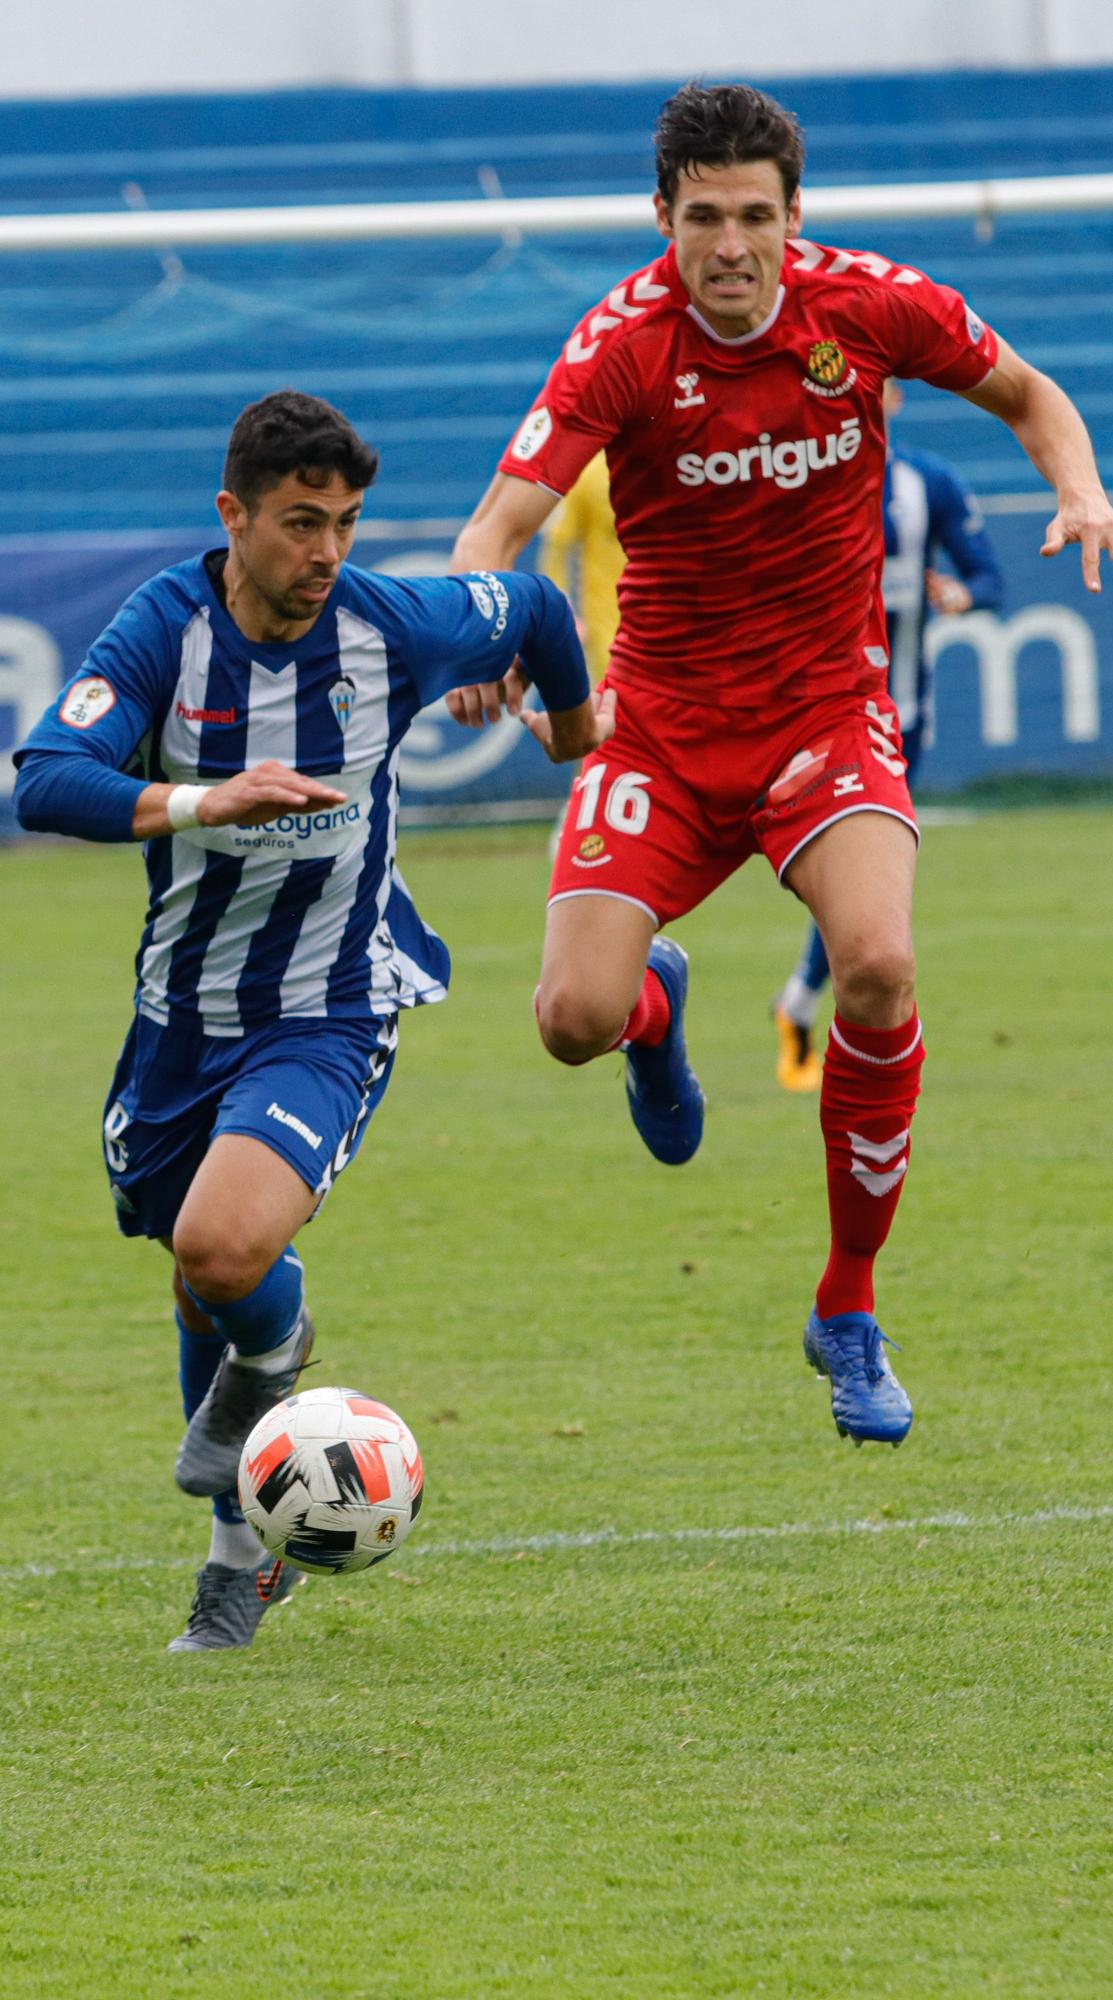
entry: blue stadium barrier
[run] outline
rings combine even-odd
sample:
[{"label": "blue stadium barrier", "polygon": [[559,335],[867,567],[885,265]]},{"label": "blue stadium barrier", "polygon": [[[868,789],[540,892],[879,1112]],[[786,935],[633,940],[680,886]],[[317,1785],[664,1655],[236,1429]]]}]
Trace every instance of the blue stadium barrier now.
[{"label": "blue stadium barrier", "polygon": [[[444,553],[453,523],[467,515],[571,324],[624,273],[657,254],[652,233],[537,242],[299,245],[254,249],[6,257],[0,318],[0,755],[141,577],[214,539],[212,501],[229,427],[244,403],[287,382],[331,398],[382,451],[377,540],[361,551],[368,562]],[[95,209],[143,201],[154,207],[472,196],[493,170],[507,195],[629,191],[651,183],[650,131],[657,107],[679,78],[655,83],[468,91],[319,91],[0,106],[0,205],[12,212]],[[941,629],[939,736],[923,774],[939,790],[999,772],[1107,773],[1110,768],[1110,613],[1080,590],[1076,556],[1039,563],[1040,514],[991,513],[1010,579],[1005,624]],[[806,124],[811,180],[850,182],[1105,170],[1113,153],[1108,69],[770,81]],[[959,286],[983,316],[1073,395],[1090,427],[1107,484],[1113,480],[1113,219],[1013,217],[985,233],[966,223],[891,223],[844,235]],[[408,797],[430,808],[545,797],[563,787],[519,729],[476,742],[435,717],[422,720],[407,759]],[[904,443],[949,457],[988,505],[1039,504],[1040,481],[1006,430],[960,400],[912,384],[900,422]],[[8,780],[0,761],[0,826]]]},{"label": "blue stadium barrier", "polygon": [[[1070,779],[1113,777],[1113,647],[1110,643],[1113,576],[1099,600],[1083,590],[1077,548],[1049,562],[1039,556],[1044,515],[1027,513],[994,518],[991,525],[1008,583],[1003,613],[937,620],[932,631],[938,678],[936,740],[923,760],[922,786],[929,791],[950,792],[980,780],[1035,772]],[[96,544],[63,541],[0,556],[0,826],[12,827],[10,751],[66,678],[80,667],[87,646],[133,588],[161,567],[192,553],[198,544],[148,539]],[[412,815],[436,817],[448,807],[511,816],[558,799],[567,788],[567,774],[551,766],[520,724],[508,722],[478,735],[455,724],[441,703],[418,718],[408,739],[402,767],[403,803]],[[415,541],[401,526],[397,540],[376,540],[375,565],[408,573],[443,570],[449,546],[447,537]]]}]

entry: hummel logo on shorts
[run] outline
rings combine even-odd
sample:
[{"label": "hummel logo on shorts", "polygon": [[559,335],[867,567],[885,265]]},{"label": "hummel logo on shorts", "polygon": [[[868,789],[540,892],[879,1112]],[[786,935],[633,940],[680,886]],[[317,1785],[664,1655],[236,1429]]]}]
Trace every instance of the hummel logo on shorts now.
[{"label": "hummel logo on shorts", "polygon": [[322,1142],[322,1135],[315,1133],[301,1120],[283,1109],[272,1100],[265,1115],[296,1131],[313,1149],[317,1150]]}]

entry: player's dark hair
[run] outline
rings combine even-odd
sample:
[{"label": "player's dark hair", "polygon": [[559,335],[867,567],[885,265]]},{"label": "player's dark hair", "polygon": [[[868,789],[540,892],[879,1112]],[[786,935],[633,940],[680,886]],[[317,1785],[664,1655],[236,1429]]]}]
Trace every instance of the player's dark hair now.
[{"label": "player's dark hair", "polygon": [[657,186],[667,209],[675,202],[680,172],[703,166],[718,166],[764,159],[774,160],[780,172],[787,207],[798,189],[803,171],[805,147],[802,131],[794,115],[765,93],[746,84],[705,86],[691,80],[662,106],[655,132]]},{"label": "player's dark hair", "polygon": [[235,422],[228,445],[223,478],[225,487],[249,509],[288,474],[297,473],[308,485],[325,485],[333,473],[339,473],[350,489],[364,489],[372,484],[379,466],[378,452],[360,438],[346,418],[326,401],[285,388],[246,407]]}]

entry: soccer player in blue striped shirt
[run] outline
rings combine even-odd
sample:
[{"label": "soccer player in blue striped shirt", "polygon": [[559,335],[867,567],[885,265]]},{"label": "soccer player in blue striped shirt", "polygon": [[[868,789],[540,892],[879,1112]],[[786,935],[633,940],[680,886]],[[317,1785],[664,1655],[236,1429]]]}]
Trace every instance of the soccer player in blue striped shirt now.
[{"label": "soccer player in blue striped shirt", "polygon": [[229,544],[158,574],[126,602],[19,751],[16,807],[23,826],[103,841],[143,840],[151,899],[138,953],[134,1018],[109,1092],[104,1123],[104,1154],[122,1232],[157,1239],[172,1251],[186,1429],[175,1470],[184,1491],[213,1498],[212,1539],[187,1626],[170,1650],[197,1651],[250,1643],[265,1607],[287,1595],[296,1574],[260,1557],[234,1496],[239,1452],[256,1419],[291,1390],[313,1339],[294,1239],[357,1150],[391,1075],[399,1012],[446,996],[449,953],[418,915],[395,861],[399,744],[418,710],[457,685],[501,678],[519,654],[547,708],[524,719],[553,761],[575,761],[611,735],[614,697],[593,696],[567,600],[546,579],[515,573],[410,580],[366,574],[346,561],[377,457],[339,413],[318,399],[283,390],[243,410],[232,432],[217,506]]}]

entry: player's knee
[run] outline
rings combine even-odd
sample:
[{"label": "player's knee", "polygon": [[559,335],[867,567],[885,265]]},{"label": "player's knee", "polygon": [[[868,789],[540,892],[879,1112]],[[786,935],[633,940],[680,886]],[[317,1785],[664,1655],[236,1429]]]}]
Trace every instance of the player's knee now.
[{"label": "player's knee", "polygon": [[231,1304],[246,1296],[258,1286],[273,1260],[269,1247],[215,1227],[207,1230],[188,1224],[180,1224],[174,1235],[173,1247],[178,1269],[185,1283],[196,1296],[214,1306]]},{"label": "player's knee", "polygon": [[572,1066],[585,1063],[613,1046],[622,1030],[628,1012],[604,994],[589,992],[574,985],[555,985],[539,990],[537,1001],[537,1019],[542,1040],[549,1053],[558,1061]]},{"label": "player's knee", "polygon": [[850,1007],[856,1018],[868,1019],[873,1012],[887,1016],[896,1004],[911,1004],[914,995],[916,967],[911,945],[885,938],[859,940],[835,969],[836,989],[841,1007]]}]

